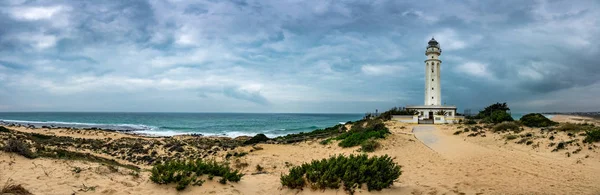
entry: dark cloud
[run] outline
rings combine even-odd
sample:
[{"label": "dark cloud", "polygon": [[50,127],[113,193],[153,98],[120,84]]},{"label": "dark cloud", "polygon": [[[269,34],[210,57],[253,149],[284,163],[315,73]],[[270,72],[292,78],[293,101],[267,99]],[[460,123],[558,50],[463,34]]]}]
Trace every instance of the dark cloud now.
[{"label": "dark cloud", "polygon": [[[490,103],[505,101],[522,111],[583,109],[585,103],[572,100],[574,92],[584,92],[590,97],[599,95],[600,66],[596,61],[600,48],[596,42],[600,29],[600,4],[596,1],[441,1],[426,3],[399,1],[267,1],[248,0],[176,2],[135,0],[131,1],[19,1],[0,2],[0,89],[21,98],[0,97],[0,111],[39,110],[120,110],[125,108],[142,111],[251,111],[294,112],[361,112],[422,103],[424,50],[427,40],[435,36],[443,48],[442,89],[444,102],[476,110]],[[54,104],[48,104],[39,94],[52,100]]]}]

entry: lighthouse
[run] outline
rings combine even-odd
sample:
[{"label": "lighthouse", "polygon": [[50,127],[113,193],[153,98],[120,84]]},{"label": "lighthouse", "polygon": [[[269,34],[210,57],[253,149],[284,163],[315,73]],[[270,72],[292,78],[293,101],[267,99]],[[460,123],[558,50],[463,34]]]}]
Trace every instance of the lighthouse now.
[{"label": "lighthouse", "polygon": [[442,51],[438,42],[433,38],[428,42],[425,54],[428,57],[425,61],[425,90],[424,105],[430,105],[437,106],[441,105],[441,84],[440,86],[441,65],[442,61],[438,58],[440,57]]},{"label": "lighthouse", "polygon": [[426,57],[425,62],[425,72],[424,105],[405,106],[407,110],[413,110],[417,114],[410,116],[395,116],[400,122],[406,122],[424,124],[433,124],[456,123],[465,118],[461,116],[456,116],[457,106],[442,104],[441,85],[441,66],[442,62],[440,58],[442,51],[439,42],[432,37],[428,42],[425,53]]}]

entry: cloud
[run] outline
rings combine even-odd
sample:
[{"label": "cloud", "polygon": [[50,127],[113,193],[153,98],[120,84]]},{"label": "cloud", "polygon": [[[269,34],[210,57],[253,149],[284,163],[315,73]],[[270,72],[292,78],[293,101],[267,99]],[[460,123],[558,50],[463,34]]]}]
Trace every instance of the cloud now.
[{"label": "cloud", "polygon": [[511,0],[491,3],[478,1],[436,2],[443,8],[432,12],[430,4],[402,1],[145,1],[59,1],[0,1],[0,89],[11,96],[0,96],[1,111],[46,110],[92,111],[103,110],[139,111],[306,112],[362,112],[398,106],[422,103],[425,45],[433,35],[442,47],[442,88],[445,101],[463,108],[478,109],[496,101],[515,102],[516,109],[532,110],[551,107],[567,111],[569,107],[552,106],[554,102],[569,102],[571,108],[584,109],[585,101],[573,101],[569,93],[586,91],[591,98],[600,94],[596,85],[600,70],[596,59],[600,52],[600,46],[594,42],[600,30],[600,3],[595,1],[521,1]]},{"label": "cloud", "polygon": [[249,101],[258,104],[265,105],[269,104],[269,102],[265,97],[261,95],[260,90],[260,89],[255,86],[245,86],[241,87],[228,87],[223,90],[224,95],[225,95],[232,98]]},{"label": "cloud", "polygon": [[405,68],[401,66],[393,65],[372,65],[369,64],[361,66],[361,70],[364,74],[376,76],[389,75],[396,75],[400,73],[405,70]]},{"label": "cloud", "polygon": [[486,78],[493,78],[493,76],[489,70],[488,69],[488,65],[483,63],[477,62],[467,62],[458,66],[455,70],[460,73],[466,74],[469,76],[479,77]]},{"label": "cloud", "polygon": [[37,20],[50,19],[64,9],[62,6],[50,6],[44,7],[40,6],[36,6],[34,7],[15,7],[10,10],[10,13],[13,18],[20,20]]}]

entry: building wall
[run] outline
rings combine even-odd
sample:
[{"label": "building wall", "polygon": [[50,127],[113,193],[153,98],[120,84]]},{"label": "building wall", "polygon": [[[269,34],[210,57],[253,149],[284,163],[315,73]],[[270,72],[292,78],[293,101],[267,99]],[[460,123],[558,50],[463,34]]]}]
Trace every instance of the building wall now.
[{"label": "building wall", "polygon": [[412,123],[417,124],[418,122],[418,116],[416,115],[392,115],[392,120],[393,120],[405,123]]}]

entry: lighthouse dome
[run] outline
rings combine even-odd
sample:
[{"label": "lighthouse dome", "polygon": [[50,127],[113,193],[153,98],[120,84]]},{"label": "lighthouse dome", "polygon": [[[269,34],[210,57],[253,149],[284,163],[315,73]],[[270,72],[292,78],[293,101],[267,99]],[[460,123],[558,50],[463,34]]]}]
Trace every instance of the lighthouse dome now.
[{"label": "lighthouse dome", "polygon": [[432,38],[428,43],[429,46],[438,46],[439,44],[433,37]]}]

